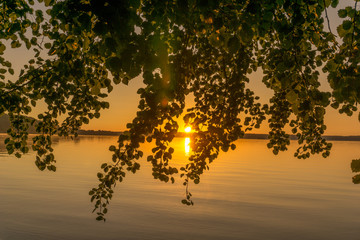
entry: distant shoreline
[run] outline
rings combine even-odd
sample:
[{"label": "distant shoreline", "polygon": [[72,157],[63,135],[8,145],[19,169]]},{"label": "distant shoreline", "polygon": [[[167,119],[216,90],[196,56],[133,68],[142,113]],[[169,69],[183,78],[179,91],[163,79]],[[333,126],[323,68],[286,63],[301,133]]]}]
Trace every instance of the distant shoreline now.
[{"label": "distant shoreline", "polygon": [[[78,133],[80,135],[100,135],[113,136],[117,136],[121,134],[123,132],[117,132],[100,130],[94,131],[96,130],[79,130]],[[360,141],[360,136],[354,135],[356,136],[350,136],[330,135],[324,135],[323,138],[329,141]],[[245,139],[268,139],[268,134],[244,134],[246,135],[242,138]],[[180,133],[177,133],[176,137],[187,137],[191,136],[191,134],[183,132],[178,132]],[[290,135],[290,140],[297,140],[296,136],[294,135]]]},{"label": "distant shoreline", "polygon": [[[79,130],[78,133],[79,136],[118,136],[123,132],[100,130]],[[324,135],[323,138],[329,141],[360,141],[360,136],[357,135],[353,136],[328,135]],[[251,134],[245,134],[245,136],[241,139],[258,139],[267,140],[268,138],[268,134],[253,134],[249,133]],[[177,133],[176,137],[190,137],[191,133],[180,132],[178,133]],[[290,140],[297,140],[296,136],[294,135],[290,135]],[[0,134],[6,134],[6,132],[0,131]],[[34,132],[30,132],[30,134],[35,134]]]},{"label": "distant shoreline", "polygon": [[[91,135],[96,136],[118,136],[123,132],[119,131],[96,130],[78,130],[78,134],[80,135],[89,136]],[[323,138],[330,141],[360,141],[360,135],[351,136],[333,135],[324,135]],[[9,118],[7,115],[4,115],[0,116],[0,133],[6,134],[6,132],[10,126]],[[259,134],[249,133],[251,134],[247,134],[242,138],[245,139],[268,139],[268,134]],[[187,137],[191,136],[191,133],[180,132],[176,134],[176,137]],[[36,134],[35,128],[34,127],[30,127],[29,132],[29,134]],[[296,136],[294,135],[290,135],[290,140],[297,140]]]}]

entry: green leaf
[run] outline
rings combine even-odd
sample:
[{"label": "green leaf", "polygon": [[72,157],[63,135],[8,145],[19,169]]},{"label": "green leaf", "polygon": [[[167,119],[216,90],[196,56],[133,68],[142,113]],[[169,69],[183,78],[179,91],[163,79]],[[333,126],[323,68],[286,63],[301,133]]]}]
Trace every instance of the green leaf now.
[{"label": "green leaf", "polygon": [[338,15],[340,18],[344,18],[347,17],[347,11],[345,9],[342,9],[338,10]]},{"label": "green leaf", "polygon": [[6,47],[5,45],[1,44],[0,45],[0,54],[1,54],[5,51]]},{"label": "green leaf", "polygon": [[339,0],[332,0],[331,5],[332,8],[336,8],[339,2]]},{"label": "green leaf", "polygon": [[110,70],[114,72],[120,72],[122,67],[122,62],[120,58],[116,57],[111,57],[107,59],[107,65]]},{"label": "green leaf", "polygon": [[52,1],[53,0],[44,0],[45,6],[50,6],[50,5]]},{"label": "green leaf", "polygon": [[292,90],[290,91],[286,94],[286,98],[291,104],[296,102],[298,98],[298,95]]},{"label": "green leaf", "polygon": [[91,89],[91,94],[96,95],[100,94],[100,86],[98,85],[94,85]]},{"label": "green leaf", "polygon": [[122,83],[126,85],[128,85],[129,81],[130,80],[126,77],[125,76],[122,80]]},{"label": "green leaf", "polygon": [[352,172],[360,172],[360,159],[354,159],[356,160],[352,160],[351,165]]},{"label": "green leaf", "polygon": [[231,54],[235,54],[239,49],[240,47],[240,43],[239,39],[235,36],[234,36],[230,38],[227,44],[229,51]]},{"label": "green leaf", "polygon": [[251,42],[254,36],[254,33],[251,27],[251,26],[246,23],[243,23],[241,26],[240,34],[240,38],[243,43],[243,44],[247,44]]},{"label": "green leaf", "polygon": [[113,52],[117,52],[116,51],[117,44],[116,41],[112,38],[109,37],[105,39],[105,43],[108,49]]},{"label": "green leaf", "polygon": [[317,119],[323,119],[323,117],[325,113],[325,109],[321,107],[315,107],[315,115]]},{"label": "green leaf", "polygon": [[354,184],[359,184],[360,182],[360,174],[353,176],[352,180]]},{"label": "green leaf", "polygon": [[131,0],[130,2],[130,6],[134,8],[135,9],[139,8],[140,4],[141,1],[139,0]]},{"label": "green leaf", "polygon": [[344,30],[350,30],[352,26],[352,22],[348,20],[345,20],[342,25]]},{"label": "green leaf", "polygon": [[93,29],[94,32],[98,35],[104,35],[106,33],[107,29],[107,27],[105,23],[100,21],[98,21],[95,25]]}]

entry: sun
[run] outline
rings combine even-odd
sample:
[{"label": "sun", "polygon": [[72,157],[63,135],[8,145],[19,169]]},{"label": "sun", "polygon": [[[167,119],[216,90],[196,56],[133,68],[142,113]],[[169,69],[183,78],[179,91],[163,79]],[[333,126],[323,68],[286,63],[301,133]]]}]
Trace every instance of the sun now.
[{"label": "sun", "polygon": [[191,127],[189,126],[184,129],[184,130],[186,133],[190,133],[191,131]]}]

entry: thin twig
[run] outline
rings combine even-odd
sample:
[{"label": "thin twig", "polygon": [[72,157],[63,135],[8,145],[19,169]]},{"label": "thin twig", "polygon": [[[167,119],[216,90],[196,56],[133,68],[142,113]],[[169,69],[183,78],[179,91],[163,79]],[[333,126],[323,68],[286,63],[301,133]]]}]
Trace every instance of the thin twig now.
[{"label": "thin twig", "polygon": [[350,56],[352,53],[353,45],[355,30],[356,24],[357,10],[356,12],[357,5],[357,1],[355,1],[355,7],[354,5],[355,14],[353,20],[353,29],[351,41],[350,50]]},{"label": "thin twig", "polygon": [[331,34],[333,34],[331,29],[330,22],[327,11],[327,9],[326,5],[325,0],[323,0],[324,4],[325,11],[325,15],[327,20],[329,30]]}]

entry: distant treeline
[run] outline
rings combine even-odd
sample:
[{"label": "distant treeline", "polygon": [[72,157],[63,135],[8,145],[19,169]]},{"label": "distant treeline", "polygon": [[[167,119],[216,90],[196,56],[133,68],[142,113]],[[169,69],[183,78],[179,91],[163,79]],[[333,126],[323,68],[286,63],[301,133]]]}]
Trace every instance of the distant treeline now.
[{"label": "distant treeline", "polygon": [[[324,135],[323,138],[329,141],[360,141],[360,136],[342,136],[328,135]],[[268,135],[266,134],[245,134],[244,139],[268,139]],[[297,140],[297,137],[294,135],[290,135],[290,139],[293,140]]]},{"label": "distant treeline", "polygon": [[118,136],[122,133],[120,132],[109,131],[101,130],[79,130],[78,133],[80,135],[101,135],[114,136]]},{"label": "distant treeline", "polygon": [[[360,141],[360,136],[344,136],[328,135],[324,135],[323,138],[329,141]],[[268,135],[266,134],[245,134],[244,139],[268,139]],[[290,135],[290,139],[293,140],[297,140],[297,137],[294,135]]]},{"label": "distant treeline", "polygon": [[[116,136],[120,134],[122,132],[118,132],[99,130],[98,131],[92,130],[80,130],[78,131],[79,135],[107,135]],[[6,133],[10,126],[9,116],[5,114],[1,116],[0,117],[0,133]],[[29,130],[29,133],[32,134],[36,134],[35,128],[32,125]]]},{"label": "distant treeline", "polygon": [[[360,141],[360,136],[340,136],[330,135],[327,135],[323,136],[323,138],[329,141]],[[268,139],[268,134],[244,134],[246,135],[242,138],[245,139]],[[187,137],[191,136],[191,134],[182,132],[176,135],[176,137]],[[290,135],[290,140],[297,140],[297,137],[294,135]]]},{"label": "distant treeline", "polygon": [[[6,133],[7,131],[10,127],[10,123],[9,116],[5,114],[1,116],[0,117],[0,133]],[[36,132],[34,127],[32,126],[31,125],[28,132],[31,134],[35,134]],[[34,118],[28,117],[29,119],[33,119]]]},{"label": "distant treeline", "polygon": [[[80,135],[98,135],[117,136],[121,134],[122,132],[113,131],[97,130],[79,130],[78,133]],[[360,141],[360,136],[341,136],[329,135],[327,136],[323,136],[326,140],[331,141]],[[9,117],[7,115],[3,115],[1,116],[0,117],[0,133],[6,133],[10,125]],[[266,134],[245,134],[244,139],[268,139],[268,135]],[[191,137],[192,133],[178,132],[180,133],[177,133],[176,137]],[[34,134],[36,133],[34,127],[30,127],[29,132],[30,134]],[[294,135],[290,135],[290,139],[293,140],[297,140],[296,136]]]},{"label": "distant treeline", "polygon": [[360,141],[360,136],[332,136],[328,135],[330,136],[324,136],[324,140],[325,139],[329,141]]}]

